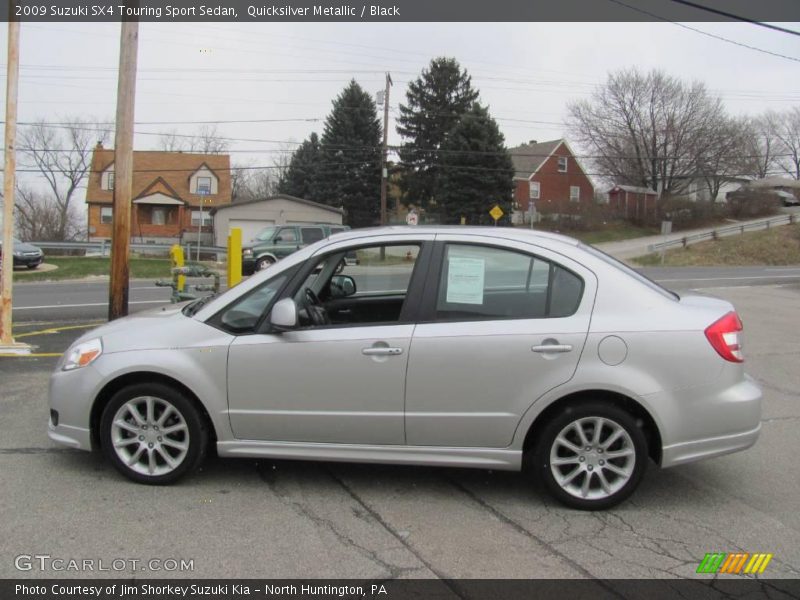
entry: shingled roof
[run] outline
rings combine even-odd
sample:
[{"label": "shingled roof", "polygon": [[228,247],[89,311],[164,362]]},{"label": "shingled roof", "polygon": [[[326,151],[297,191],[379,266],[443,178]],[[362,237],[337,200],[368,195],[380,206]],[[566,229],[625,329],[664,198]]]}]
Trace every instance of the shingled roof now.
[{"label": "shingled roof", "polygon": [[515,172],[513,177],[527,179],[541,167],[544,163],[564,141],[563,139],[559,139],[550,141],[525,144],[508,150],[511,156]]},{"label": "shingled roof", "polygon": [[[205,166],[215,174],[218,179],[218,193],[203,200],[204,204],[222,205],[231,203],[231,176],[229,155],[155,151],[135,151],[133,158],[133,199],[146,195],[164,186],[173,192],[166,195],[176,195],[190,206],[200,206],[201,195],[190,193],[189,185],[192,174]],[[101,189],[101,175],[114,161],[114,150],[96,147],[93,154],[85,202],[113,203],[113,191]]]}]

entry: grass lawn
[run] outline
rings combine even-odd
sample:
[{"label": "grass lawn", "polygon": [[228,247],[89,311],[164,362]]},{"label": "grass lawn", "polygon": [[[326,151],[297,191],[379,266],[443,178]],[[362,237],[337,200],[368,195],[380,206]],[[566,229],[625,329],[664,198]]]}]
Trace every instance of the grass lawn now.
[{"label": "grass lawn", "polygon": [[638,226],[625,221],[610,221],[604,224],[599,224],[593,231],[578,231],[567,229],[558,230],[558,223],[550,222],[543,222],[536,224],[535,229],[559,233],[576,238],[588,244],[594,244],[606,242],[619,241],[634,238],[659,234],[659,228],[651,227]]},{"label": "grass lawn", "polygon": [[[717,241],[700,242],[683,249],[671,250],[666,253],[664,265],[669,266],[715,266],[772,265],[793,265],[800,264],[800,225],[786,225],[767,230],[722,238]],[[645,266],[661,266],[660,254],[654,253],[634,259],[637,264]]]},{"label": "grass lawn", "polygon": [[[77,279],[95,276],[108,276],[110,272],[110,259],[106,257],[49,257],[45,256],[45,263],[55,265],[58,269],[47,271],[41,270],[15,269],[14,276],[14,282]],[[130,258],[130,278],[161,279],[170,279],[171,260],[165,259]]]}]

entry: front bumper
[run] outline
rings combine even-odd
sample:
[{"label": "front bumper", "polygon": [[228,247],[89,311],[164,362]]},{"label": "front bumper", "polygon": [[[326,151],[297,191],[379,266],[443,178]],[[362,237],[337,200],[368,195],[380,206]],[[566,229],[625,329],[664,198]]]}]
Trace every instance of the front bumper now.
[{"label": "front bumper", "polygon": [[29,267],[37,266],[43,262],[43,255],[39,254],[38,256],[23,256],[19,257],[15,255],[13,259],[13,267],[20,267],[22,266]]},{"label": "front bumper", "polygon": [[91,406],[102,386],[101,377],[93,364],[83,368],[70,371],[58,370],[52,373],[49,384],[49,408],[58,413],[58,425],[54,424],[51,416],[48,425],[48,437],[57,444],[77,449],[89,451],[93,450],[91,431]]}]

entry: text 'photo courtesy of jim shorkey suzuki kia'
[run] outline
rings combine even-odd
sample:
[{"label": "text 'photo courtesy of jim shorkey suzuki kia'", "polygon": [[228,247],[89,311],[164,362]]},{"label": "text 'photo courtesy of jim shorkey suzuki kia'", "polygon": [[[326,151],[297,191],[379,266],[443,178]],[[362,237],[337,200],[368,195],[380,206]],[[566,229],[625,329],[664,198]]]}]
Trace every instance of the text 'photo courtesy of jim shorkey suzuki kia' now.
[{"label": "text 'photo courtesy of jim shorkey suzuki kia'", "polygon": [[110,322],[82,336],[67,351],[51,377],[49,436],[58,443],[84,450],[100,449],[121,473],[138,483],[169,484],[197,469],[212,443],[219,456],[341,461],[525,470],[561,502],[577,509],[604,509],[620,503],[634,491],[651,461],[664,469],[745,449],[754,444],[760,432],[761,390],[743,370],[742,324],[732,304],[716,298],[672,293],[594,248],[567,237],[535,231],[468,227],[392,227],[339,232],[302,248],[269,265],[227,292]]}]

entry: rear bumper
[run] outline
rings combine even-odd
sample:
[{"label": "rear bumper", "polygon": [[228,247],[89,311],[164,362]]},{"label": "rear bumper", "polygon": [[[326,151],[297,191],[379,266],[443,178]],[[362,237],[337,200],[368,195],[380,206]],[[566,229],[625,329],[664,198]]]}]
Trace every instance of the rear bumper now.
[{"label": "rear bumper", "polygon": [[761,422],[754,429],[747,431],[730,435],[693,441],[669,446],[663,448],[661,467],[665,468],[723,455],[747,449],[756,443],[761,430]]},{"label": "rear bumper", "polygon": [[696,415],[692,423],[683,423],[687,428],[691,427],[696,432],[688,439],[682,439],[663,445],[661,467],[670,467],[747,449],[756,442],[761,430],[761,405],[762,393],[760,388],[751,377],[745,375],[745,379],[717,394],[703,399],[703,405],[707,410],[703,416]]}]

